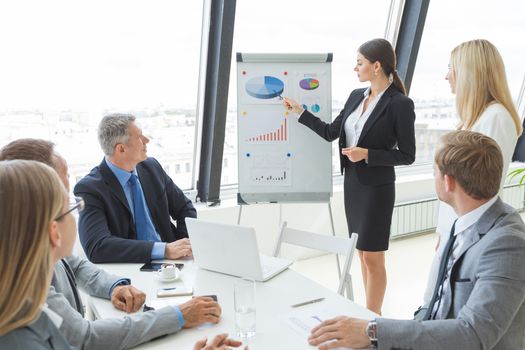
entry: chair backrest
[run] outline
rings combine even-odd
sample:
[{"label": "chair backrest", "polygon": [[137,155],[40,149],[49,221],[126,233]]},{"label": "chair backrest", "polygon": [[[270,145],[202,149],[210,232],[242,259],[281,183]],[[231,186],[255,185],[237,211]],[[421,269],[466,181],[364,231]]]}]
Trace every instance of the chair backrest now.
[{"label": "chair backrest", "polygon": [[279,256],[282,243],[290,244],[327,252],[339,255],[343,255],[346,257],[344,265],[341,271],[338,293],[344,296],[346,288],[346,296],[353,301],[353,291],[350,270],[358,235],[354,232],[350,238],[337,237],[333,235],[326,235],[288,228],[286,220],[282,225],[280,232],[274,251],[274,256]]}]

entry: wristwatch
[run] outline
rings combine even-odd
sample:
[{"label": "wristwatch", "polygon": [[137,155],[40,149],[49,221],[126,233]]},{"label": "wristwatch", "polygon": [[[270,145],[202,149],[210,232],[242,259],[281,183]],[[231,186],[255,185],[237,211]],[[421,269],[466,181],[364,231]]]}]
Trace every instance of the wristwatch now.
[{"label": "wristwatch", "polygon": [[378,345],[377,332],[377,324],[375,319],[370,321],[369,322],[366,329],[366,333],[370,341],[372,348],[373,349],[377,349]]}]

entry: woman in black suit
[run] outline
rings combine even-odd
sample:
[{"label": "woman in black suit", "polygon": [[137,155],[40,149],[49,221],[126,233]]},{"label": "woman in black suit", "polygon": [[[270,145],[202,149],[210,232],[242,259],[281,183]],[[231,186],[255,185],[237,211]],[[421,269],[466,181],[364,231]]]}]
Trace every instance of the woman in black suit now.
[{"label": "woman in black suit", "polygon": [[332,123],[325,123],[290,98],[284,98],[285,108],[300,115],[299,122],[307,126],[327,141],[339,140],[341,171],[344,175],[344,193],[345,209],[349,233],[355,232],[360,235],[357,243],[366,295],[367,308],[380,314],[387,283],[384,253],[388,248],[391,222],[395,197],[395,177],[394,166],[411,164],[415,161],[414,106],[412,100],[405,95],[405,88],[396,71],[396,59],[394,51],[390,43],[383,39],[374,39],[363,44],[358,48],[356,71],[360,82],[370,81],[370,87],[352,91],[343,109]]}]

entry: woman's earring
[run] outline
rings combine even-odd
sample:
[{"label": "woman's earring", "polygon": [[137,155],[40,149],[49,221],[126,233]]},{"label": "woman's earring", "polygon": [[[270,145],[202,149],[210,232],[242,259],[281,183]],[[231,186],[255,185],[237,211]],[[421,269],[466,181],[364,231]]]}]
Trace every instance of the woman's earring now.
[{"label": "woman's earring", "polygon": [[394,79],[393,78],[393,73],[390,73],[388,79],[390,83],[392,83]]}]

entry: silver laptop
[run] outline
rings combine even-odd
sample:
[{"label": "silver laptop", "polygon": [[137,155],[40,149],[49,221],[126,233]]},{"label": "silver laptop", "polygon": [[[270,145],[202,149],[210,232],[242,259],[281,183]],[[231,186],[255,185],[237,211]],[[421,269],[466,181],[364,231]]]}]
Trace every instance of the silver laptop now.
[{"label": "silver laptop", "polygon": [[250,227],[209,222],[198,219],[187,218],[185,219],[192,248],[194,259],[199,268],[230,275],[262,281],[266,281],[289,267],[292,263],[291,261],[259,254],[255,231]]}]

